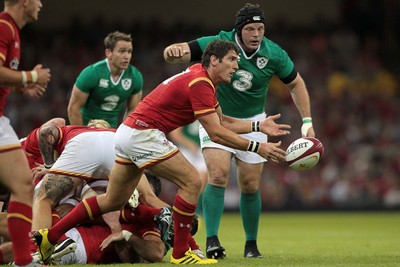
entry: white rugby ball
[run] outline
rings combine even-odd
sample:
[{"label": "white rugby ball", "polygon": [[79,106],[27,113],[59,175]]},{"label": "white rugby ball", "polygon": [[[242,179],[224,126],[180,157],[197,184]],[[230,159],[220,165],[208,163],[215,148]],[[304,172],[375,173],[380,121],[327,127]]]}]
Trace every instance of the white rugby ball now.
[{"label": "white rugby ball", "polygon": [[308,170],[314,167],[322,156],[324,151],[324,148],[322,144],[318,139],[310,137],[303,137],[296,140],[287,147],[286,154],[286,161],[290,168],[297,170]]}]

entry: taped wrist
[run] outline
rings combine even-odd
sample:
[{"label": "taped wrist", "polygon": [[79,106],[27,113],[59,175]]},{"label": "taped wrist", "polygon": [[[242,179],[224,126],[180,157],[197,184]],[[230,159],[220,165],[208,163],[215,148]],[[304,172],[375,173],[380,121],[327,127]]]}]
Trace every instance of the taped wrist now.
[{"label": "taped wrist", "polygon": [[253,132],[259,132],[260,130],[260,121],[254,121],[251,123],[252,131]]},{"label": "taped wrist", "polygon": [[259,142],[251,141],[250,140],[247,150],[248,151],[257,153],[259,149],[260,145],[260,143]]},{"label": "taped wrist", "polygon": [[310,117],[304,117],[303,120],[303,124],[301,128],[301,132],[303,137],[307,136],[307,133],[309,129],[313,126],[312,123],[312,118]]},{"label": "taped wrist", "polygon": [[132,233],[126,230],[122,230],[122,234],[125,241],[129,241],[129,240],[132,235]]}]

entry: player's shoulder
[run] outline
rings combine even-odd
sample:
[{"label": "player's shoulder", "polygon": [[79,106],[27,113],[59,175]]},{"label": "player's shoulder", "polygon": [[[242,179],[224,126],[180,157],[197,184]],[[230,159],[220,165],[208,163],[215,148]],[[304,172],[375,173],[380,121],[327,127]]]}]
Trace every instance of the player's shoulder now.
[{"label": "player's shoulder", "polygon": [[234,30],[228,31],[221,30],[218,34],[217,36],[221,39],[225,40],[234,41],[235,39],[235,32]]},{"label": "player's shoulder", "polygon": [[261,48],[266,48],[273,49],[282,50],[282,46],[277,43],[266,37],[263,37],[262,42]]},{"label": "player's shoulder", "polygon": [[98,61],[93,64],[88,66],[90,68],[94,69],[107,68],[107,64],[106,59],[104,59],[99,61]]},{"label": "player's shoulder", "polygon": [[273,58],[275,56],[279,58],[280,57],[287,53],[286,52],[282,47],[282,46],[275,42],[265,37],[264,36],[258,54],[261,55],[265,54],[266,56],[267,54],[270,59]]},{"label": "player's shoulder", "polygon": [[11,18],[7,13],[3,12],[1,12],[0,15],[0,28],[2,33],[1,36],[6,38],[7,34],[13,38],[18,34],[18,30],[15,24]]},{"label": "player's shoulder", "polygon": [[143,76],[140,70],[135,66],[130,64],[127,69],[126,72],[126,73],[134,79],[143,79]]}]

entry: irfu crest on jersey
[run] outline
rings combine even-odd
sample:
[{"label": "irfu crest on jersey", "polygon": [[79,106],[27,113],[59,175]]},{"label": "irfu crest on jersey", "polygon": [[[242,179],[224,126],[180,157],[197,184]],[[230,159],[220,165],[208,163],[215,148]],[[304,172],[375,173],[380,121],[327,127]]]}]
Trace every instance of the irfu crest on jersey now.
[{"label": "irfu crest on jersey", "polygon": [[127,78],[126,79],[122,79],[121,82],[122,88],[126,90],[129,90],[131,86],[132,82],[132,80]]},{"label": "irfu crest on jersey", "polygon": [[268,59],[264,57],[258,57],[256,63],[257,61],[257,66],[259,69],[263,69],[267,64],[268,63]]}]

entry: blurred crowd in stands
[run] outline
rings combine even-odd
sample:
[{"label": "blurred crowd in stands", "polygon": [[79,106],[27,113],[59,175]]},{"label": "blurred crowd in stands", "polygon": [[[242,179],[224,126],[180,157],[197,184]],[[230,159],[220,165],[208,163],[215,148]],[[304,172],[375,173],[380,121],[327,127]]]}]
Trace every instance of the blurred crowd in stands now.
[{"label": "blurred crowd in stands", "polygon": [[[288,51],[307,84],[311,96],[314,126],[318,138],[324,144],[325,154],[317,166],[311,170],[302,172],[293,171],[283,164],[266,163],[261,188],[264,210],[345,209],[400,209],[400,107],[398,53],[388,57],[390,46],[378,24],[366,31],[347,21],[332,26],[321,19],[312,29],[285,25],[284,21],[275,21],[267,25],[266,36],[280,44]],[[169,65],[163,61],[162,52],[165,46],[173,42],[186,41],[202,35],[217,34],[220,28],[206,29],[198,25],[189,25],[182,22],[167,28],[160,21],[134,22],[130,25],[107,25],[99,18],[90,25],[82,25],[77,17],[69,28],[56,33],[36,30],[28,26],[22,34],[23,46],[22,67],[33,68],[33,62],[40,62],[52,69],[52,79],[45,97],[38,101],[27,100],[20,96],[10,96],[5,112],[11,120],[20,137],[24,137],[33,129],[53,117],[67,117],[67,106],[71,90],[78,74],[86,66],[104,57],[103,38],[113,29],[132,33],[134,50],[132,64],[140,69],[144,78],[144,95],[166,78],[183,70],[186,65]],[[269,87],[267,114],[282,113],[281,122],[292,124],[292,134],[284,140],[283,148],[300,136],[300,120],[286,88],[274,79]],[[232,172],[232,180],[226,196],[226,208],[234,210],[238,208],[238,189]],[[163,196],[168,202],[176,190],[169,184],[164,184]],[[364,18],[366,24],[369,18]]]}]

